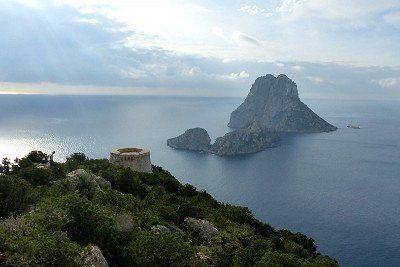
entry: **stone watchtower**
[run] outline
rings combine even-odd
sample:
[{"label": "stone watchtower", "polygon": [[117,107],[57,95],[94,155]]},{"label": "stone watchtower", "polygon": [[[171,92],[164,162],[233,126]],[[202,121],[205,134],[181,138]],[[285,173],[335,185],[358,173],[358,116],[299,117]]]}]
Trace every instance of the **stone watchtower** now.
[{"label": "stone watchtower", "polygon": [[114,164],[130,169],[134,171],[141,172],[152,173],[152,167],[150,157],[150,151],[146,149],[140,148],[123,148],[119,149],[115,149],[111,151],[109,161]]}]

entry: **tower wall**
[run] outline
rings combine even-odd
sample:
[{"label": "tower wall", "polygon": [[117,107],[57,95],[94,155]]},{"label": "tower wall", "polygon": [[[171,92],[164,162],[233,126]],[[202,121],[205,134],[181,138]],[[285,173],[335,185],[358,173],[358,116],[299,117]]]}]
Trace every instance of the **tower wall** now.
[{"label": "tower wall", "polygon": [[114,164],[127,168],[129,168],[134,171],[141,172],[152,173],[152,169],[150,157],[150,151],[146,149],[138,148],[122,148],[120,149],[115,149],[111,151],[109,161]]}]

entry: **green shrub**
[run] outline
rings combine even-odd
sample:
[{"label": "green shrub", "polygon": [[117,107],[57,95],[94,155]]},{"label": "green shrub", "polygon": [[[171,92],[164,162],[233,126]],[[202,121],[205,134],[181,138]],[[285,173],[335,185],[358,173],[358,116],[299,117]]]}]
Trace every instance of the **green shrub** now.
[{"label": "green shrub", "polygon": [[293,233],[288,230],[284,229],[282,230],[280,230],[279,233],[285,241],[286,240],[290,240],[300,245],[306,249],[310,254],[315,254],[317,247],[315,244],[315,243],[314,239],[310,238],[303,234],[298,232],[297,233]]},{"label": "green shrub", "polygon": [[33,167],[26,167],[28,168],[23,168],[19,170],[18,175],[23,179],[27,181],[34,186],[45,185],[50,185],[52,181],[56,180],[56,179],[53,175],[51,170],[49,169],[45,169]]},{"label": "green shrub", "polygon": [[7,264],[14,266],[79,266],[79,254],[81,251],[81,247],[77,244],[70,241],[66,233],[60,232],[50,233],[36,225],[31,225],[29,221],[22,217],[11,217],[0,224],[0,247],[5,253],[4,257]]},{"label": "green shrub", "polygon": [[180,236],[172,234],[160,234],[148,231],[141,231],[135,235],[131,243],[126,250],[125,257],[126,266],[188,266],[191,261],[194,260],[195,254],[194,248],[183,240]]},{"label": "green shrub", "polygon": [[302,266],[303,262],[302,263],[301,259],[294,255],[278,252],[267,252],[262,259],[255,264],[255,267],[297,267]]},{"label": "green shrub", "polygon": [[[54,163],[47,169],[34,168],[33,163],[41,163],[45,161],[45,154],[35,151],[19,161],[17,168],[12,167],[11,175],[0,175],[0,217],[10,217],[0,222],[0,265],[31,266],[72,266],[81,265],[79,257],[83,247],[94,245],[100,248],[110,266],[263,266],[338,266],[331,258],[317,254],[314,240],[300,233],[293,233],[287,230],[276,231],[272,227],[257,220],[249,209],[220,203],[205,191],[198,192],[195,187],[188,185],[182,186],[177,179],[161,168],[153,166],[153,174],[135,172],[112,164],[105,160],[89,160],[84,154],[78,153],[71,155],[65,163]],[[175,233],[160,234],[150,231],[151,227],[159,224],[169,227],[173,226],[185,230],[184,220],[188,217],[208,220],[218,229],[217,233],[211,236],[205,246],[195,247],[196,237],[175,228]],[[84,176],[77,190],[65,191],[56,180],[65,179],[65,173],[80,167],[99,175],[111,182],[111,188],[91,190],[92,185]],[[32,203],[36,207],[29,212],[16,218],[12,216],[27,211]]]},{"label": "green shrub", "polygon": [[301,258],[306,258],[310,257],[310,255],[308,251],[300,245],[290,240],[284,242],[284,248],[285,252],[296,255],[297,256]]},{"label": "green shrub", "polygon": [[29,206],[33,201],[33,195],[31,185],[27,182],[17,177],[5,175],[0,175],[0,218],[4,218],[9,216],[11,214],[15,214],[15,215],[28,210]]}]

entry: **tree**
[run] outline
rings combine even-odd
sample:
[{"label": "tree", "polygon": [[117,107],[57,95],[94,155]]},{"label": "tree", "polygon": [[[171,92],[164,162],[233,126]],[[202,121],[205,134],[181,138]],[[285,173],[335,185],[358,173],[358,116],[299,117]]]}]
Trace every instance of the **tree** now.
[{"label": "tree", "polygon": [[73,162],[78,164],[82,164],[88,159],[84,153],[75,153],[71,154],[68,158],[67,156],[67,162]]},{"label": "tree", "polygon": [[2,175],[0,178],[0,217],[3,218],[7,217],[12,214],[18,214],[22,212],[27,210],[32,201],[32,189],[29,183],[17,177],[10,176],[6,175]]},{"label": "tree", "polygon": [[74,153],[67,157],[65,165],[67,170],[68,171],[72,171],[77,169],[87,161],[88,159],[84,153]]},{"label": "tree", "polygon": [[37,163],[42,164],[48,162],[48,155],[44,153],[41,151],[31,151],[27,156],[26,158],[31,162],[33,163]]},{"label": "tree", "polygon": [[32,184],[33,186],[46,185],[50,185],[50,183],[56,179],[53,176],[52,172],[50,169],[46,169],[31,167],[27,167],[29,168],[24,168],[20,169],[18,173],[20,177]]},{"label": "tree", "polygon": [[9,159],[7,158],[3,158],[2,160],[2,164],[0,166],[0,173],[7,174],[9,174],[11,169],[11,163]]}]

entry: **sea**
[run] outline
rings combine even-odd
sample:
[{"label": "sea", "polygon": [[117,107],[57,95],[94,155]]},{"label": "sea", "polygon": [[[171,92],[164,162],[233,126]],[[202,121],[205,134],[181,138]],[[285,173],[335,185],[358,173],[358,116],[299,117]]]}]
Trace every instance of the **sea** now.
[{"label": "sea", "polygon": [[[125,147],[142,147],[150,149],[152,163],[168,170],[181,182],[193,184],[200,190],[205,190],[220,201],[249,207],[258,219],[279,229],[284,228],[304,233],[315,239],[319,251],[337,259],[341,266],[400,266],[400,101],[366,101],[303,99],[306,104],[326,120],[338,127],[337,131],[329,133],[295,134],[284,136],[276,146],[261,152],[245,156],[221,157],[214,155],[175,150],[166,146],[166,139],[182,134],[187,128],[204,127],[213,139],[229,131],[227,124],[231,113],[244,99],[234,98],[143,96],[61,96],[39,95],[0,95],[0,158],[7,157],[12,159],[26,155],[30,150],[55,151],[55,159],[63,162],[70,153],[82,152],[91,158],[108,158],[110,149]],[[361,129],[346,128],[348,124],[360,125]]]}]

